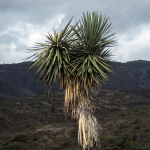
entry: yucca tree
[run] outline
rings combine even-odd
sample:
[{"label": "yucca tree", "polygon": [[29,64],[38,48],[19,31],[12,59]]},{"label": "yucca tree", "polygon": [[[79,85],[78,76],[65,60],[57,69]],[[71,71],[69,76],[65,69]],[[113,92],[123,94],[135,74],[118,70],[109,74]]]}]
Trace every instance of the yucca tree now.
[{"label": "yucca tree", "polygon": [[71,46],[73,46],[70,52],[72,55],[70,63],[73,65],[73,69],[71,66],[70,75],[70,80],[69,78],[66,86],[65,97],[65,105],[68,111],[74,119],[78,119],[79,125],[78,138],[78,142],[82,145],[83,149],[93,147],[100,147],[99,139],[100,131],[100,125],[94,114],[95,114],[95,107],[92,102],[90,96],[91,85],[96,89],[96,84],[99,85],[104,84],[108,80],[109,80],[108,76],[113,74],[114,71],[112,67],[113,64],[110,58],[111,55],[109,47],[113,46],[115,45],[114,34],[116,33],[112,33],[113,28],[108,17],[107,19],[106,16],[102,16],[102,14],[98,15],[99,13],[93,12],[91,16],[88,12],[86,16],[83,12],[83,18],[81,18],[81,22],[79,19],[79,25],[77,25],[78,29],[82,26],[82,30],[73,29],[77,36],[77,41]]},{"label": "yucca tree", "polygon": [[[33,59],[38,58],[27,66],[29,67],[28,69],[30,72],[31,73],[36,70],[37,70],[35,77],[36,80],[43,83],[44,87],[46,87],[46,90],[48,90],[48,97],[51,102],[51,107],[52,111],[54,109],[54,105],[52,93],[51,89],[53,82],[53,81],[57,80],[59,73],[59,78],[63,79],[67,76],[69,76],[68,68],[68,64],[70,66],[69,60],[70,62],[70,57],[68,52],[71,47],[72,46],[68,43],[71,42],[71,43],[74,42],[76,40],[75,35],[73,32],[72,28],[76,28],[75,27],[77,24],[69,27],[70,24],[73,18],[71,18],[69,22],[66,26],[59,34],[54,31],[54,38],[52,34],[48,34],[46,37],[47,39],[46,43],[35,43],[37,44],[28,51],[35,52],[32,56],[31,56],[25,59],[27,60],[31,58]],[[65,80],[60,85],[60,86],[63,90],[65,88]]]},{"label": "yucca tree", "polygon": [[93,147],[100,148],[100,143],[99,139],[100,133],[100,124],[95,116],[95,106],[91,100],[90,93],[92,85],[96,90],[96,85],[100,86],[109,80],[108,76],[113,74],[114,71],[112,67],[111,55],[109,47],[114,46],[115,44],[114,33],[112,33],[113,29],[110,20],[104,15],[93,12],[92,15],[88,12],[86,16],[83,12],[83,17],[76,24],[72,26],[68,29],[71,19],[65,28],[65,29],[61,31],[59,35],[54,31],[54,39],[52,35],[46,36],[48,40],[46,44],[38,43],[37,47],[33,49],[40,52],[41,50],[40,54],[36,53],[37,59],[31,64],[29,69],[34,70],[38,68],[36,75],[36,79],[38,79],[47,85],[48,88],[52,86],[53,81],[56,80],[58,84],[61,88],[65,90],[65,106],[72,119],[78,120],[79,125],[78,136],[78,141],[82,146],[84,150],[87,148],[89,149]]}]

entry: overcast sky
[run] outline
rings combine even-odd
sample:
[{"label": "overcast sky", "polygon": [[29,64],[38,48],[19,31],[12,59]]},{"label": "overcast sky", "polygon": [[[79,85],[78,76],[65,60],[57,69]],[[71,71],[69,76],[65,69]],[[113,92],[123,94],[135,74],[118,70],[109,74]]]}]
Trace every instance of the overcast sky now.
[{"label": "overcast sky", "polygon": [[45,35],[49,33],[53,34],[55,29],[58,32],[63,29],[72,17],[74,17],[71,24],[73,24],[76,19],[81,19],[84,13],[95,11],[101,12],[111,19],[113,27],[115,28],[114,32],[117,32],[116,35],[118,46],[111,48],[111,53],[116,56],[111,57],[113,61],[124,62],[138,60],[146,60],[150,61],[150,0],[0,0],[0,64],[5,63],[7,64],[24,62],[22,61],[33,53],[28,53],[27,49],[31,48],[36,42],[45,42]]}]

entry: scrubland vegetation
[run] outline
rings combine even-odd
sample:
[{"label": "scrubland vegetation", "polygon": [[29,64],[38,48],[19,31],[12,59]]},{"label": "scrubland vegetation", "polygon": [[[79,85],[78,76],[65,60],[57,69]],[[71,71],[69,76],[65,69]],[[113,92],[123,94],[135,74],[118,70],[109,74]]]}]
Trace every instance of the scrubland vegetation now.
[{"label": "scrubland vegetation", "polygon": [[[17,98],[13,100],[6,100],[0,101],[0,150],[81,150],[81,146],[77,143],[78,131],[78,123],[75,121],[71,121],[69,117],[65,112],[64,107],[64,91],[58,91],[54,92],[55,104],[55,112],[56,113],[52,114],[45,94],[39,94],[33,97]],[[150,150],[150,107],[149,90],[136,90],[132,91],[122,90],[113,90],[100,89],[91,92],[91,96],[93,101],[97,107],[96,113],[102,128],[101,133],[101,150]]]}]

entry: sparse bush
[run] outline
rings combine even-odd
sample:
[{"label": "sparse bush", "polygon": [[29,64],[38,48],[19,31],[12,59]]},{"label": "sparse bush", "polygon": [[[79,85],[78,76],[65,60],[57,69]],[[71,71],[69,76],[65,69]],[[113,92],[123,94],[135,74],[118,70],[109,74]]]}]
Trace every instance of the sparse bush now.
[{"label": "sparse bush", "polygon": [[0,145],[4,144],[4,142],[2,141],[0,141]]},{"label": "sparse bush", "polygon": [[45,120],[42,118],[40,118],[40,122],[43,122]]},{"label": "sparse bush", "polygon": [[141,127],[137,125],[133,128],[136,129],[140,129]]},{"label": "sparse bush", "polygon": [[60,150],[60,148],[58,147],[54,147],[49,150]]},{"label": "sparse bush", "polygon": [[79,148],[71,147],[66,150],[81,150]]},{"label": "sparse bush", "polygon": [[25,147],[23,143],[17,142],[13,142],[8,145],[4,147],[4,150],[28,150],[27,147]]},{"label": "sparse bush", "polygon": [[105,146],[109,147],[111,146],[111,147],[115,145],[116,139],[116,138],[117,137],[113,136],[110,135],[106,137],[102,136],[101,139],[101,146],[103,147],[107,147]]},{"label": "sparse bush", "polygon": [[124,122],[120,122],[118,125],[118,128],[121,129],[125,128],[125,123]]},{"label": "sparse bush", "polygon": [[117,145],[122,148],[124,148],[124,144],[128,141],[132,141],[133,139],[132,135],[127,132],[124,133],[120,135],[122,136],[117,137]]},{"label": "sparse bush", "polygon": [[35,137],[34,136],[33,141],[37,141],[38,139],[39,138]]},{"label": "sparse bush", "polygon": [[148,133],[150,130],[150,128],[144,128],[142,131],[146,133]]},{"label": "sparse bush", "polygon": [[65,147],[69,145],[70,141],[68,138],[58,143],[63,147]]},{"label": "sparse bush", "polygon": [[129,149],[130,148],[132,150],[136,149],[134,150],[140,150],[138,148],[138,144],[135,142],[131,141],[127,141],[124,145],[125,148]]},{"label": "sparse bush", "polygon": [[140,118],[135,118],[132,123],[136,125],[136,124],[140,122]]},{"label": "sparse bush", "polygon": [[27,124],[26,123],[25,128],[29,128],[30,126],[31,125]]},{"label": "sparse bush", "polygon": [[23,142],[27,141],[28,138],[27,135],[23,134],[19,134],[15,135],[13,139],[10,141]]},{"label": "sparse bush", "polygon": [[109,131],[112,127],[114,125],[112,123],[108,123],[107,127]]},{"label": "sparse bush", "polygon": [[148,138],[150,138],[150,132],[147,134]]},{"label": "sparse bush", "polygon": [[78,130],[71,130],[71,134],[77,134],[78,132]]},{"label": "sparse bush", "polygon": [[116,135],[120,134],[120,130],[115,128],[111,130],[113,131],[112,132]]}]

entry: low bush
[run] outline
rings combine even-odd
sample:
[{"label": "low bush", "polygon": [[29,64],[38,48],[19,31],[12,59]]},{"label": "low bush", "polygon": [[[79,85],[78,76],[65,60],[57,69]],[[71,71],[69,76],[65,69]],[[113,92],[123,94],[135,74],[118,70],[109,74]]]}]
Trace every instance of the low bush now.
[{"label": "low bush", "polygon": [[19,134],[15,135],[13,139],[10,141],[23,142],[27,141],[28,138],[27,135],[23,134]]},{"label": "low bush", "polygon": [[140,118],[135,118],[132,123],[136,125],[136,124],[140,122]]},{"label": "low bush", "polygon": [[135,150],[133,149],[137,150],[141,150],[142,149],[138,147],[140,146],[135,142],[131,141],[127,141],[124,145],[125,148],[128,149]]},{"label": "low bush", "polygon": [[141,127],[137,125],[133,128],[136,129],[140,129]]},{"label": "low bush", "polygon": [[25,145],[23,143],[17,142],[13,142],[9,144],[2,149],[5,150],[28,150],[26,146],[25,148]]},{"label": "low bush", "polygon": [[117,114],[122,117],[126,116],[126,113],[124,112],[120,112],[122,113]]},{"label": "low bush", "polygon": [[70,141],[68,138],[58,143],[63,147],[65,147],[69,145]]},{"label": "low bush", "polygon": [[58,147],[54,147],[49,150],[60,150],[60,148]]},{"label": "low bush", "polygon": [[72,147],[71,147],[66,150],[82,150],[80,148]]},{"label": "low bush", "polygon": [[111,147],[115,146],[116,140],[116,136],[112,136],[110,135],[106,137],[103,137],[102,135],[101,140],[101,146],[104,147]]},{"label": "low bush", "polygon": [[150,128],[144,128],[142,131],[146,133],[148,133],[150,130]]}]

